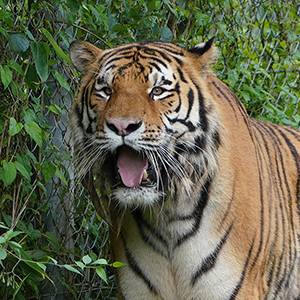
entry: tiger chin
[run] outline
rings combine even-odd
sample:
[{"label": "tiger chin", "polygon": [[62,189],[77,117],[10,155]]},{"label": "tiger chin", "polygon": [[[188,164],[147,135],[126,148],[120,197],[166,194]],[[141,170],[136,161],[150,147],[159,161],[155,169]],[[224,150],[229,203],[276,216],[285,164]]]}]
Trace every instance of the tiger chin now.
[{"label": "tiger chin", "polygon": [[[184,49],[174,44],[157,41],[146,41],[124,44],[104,51],[85,41],[74,41],[70,47],[70,56],[74,65],[83,76],[80,91],[74,102],[70,114],[70,122],[73,132],[78,177],[89,192],[97,213],[109,224],[113,259],[126,264],[115,271],[119,299],[142,300],[177,300],[282,299],[287,300],[300,299],[299,253],[300,155],[300,131],[294,128],[276,125],[250,118],[238,98],[213,73],[211,66],[216,60],[218,52],[212,39],[189,50]],[[101,194],[101,201],[96,190]]]}]

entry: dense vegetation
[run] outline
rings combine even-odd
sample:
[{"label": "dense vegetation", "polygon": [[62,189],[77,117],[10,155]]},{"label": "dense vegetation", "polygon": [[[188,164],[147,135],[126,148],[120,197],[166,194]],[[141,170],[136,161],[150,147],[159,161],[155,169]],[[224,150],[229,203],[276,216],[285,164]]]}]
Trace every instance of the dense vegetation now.
[{"label": "dense vegetation", "polygon": [[215,36],[220,52],[220,58],[216,66],[216,72],[239,96],[252,116],[287,125],[299,126],[300,116],[298,106],[300,95],[299,81],[300,51],[300,5],[293,1],[262,1],[212,0],[193,1],[189,0],[137,1],[114,0],[108,1],[86,0],[46,1],[20,0],[6,1],[0,0],[0,150],[0,296],[4,299],[35,299],[50,293],[56,299],[67,299],[69,294],[74,299],[114,299],[113,278],[111,268],[120,266],[119,263],[108,262],[106,226],[95,214],[87,196],[74,178],[67,122],[67,116],[71,101],[78,87],[79,76],[72,66],[68,56],[68,46],[74,39],[85,39],[103,48],[142,39],[160,39],[177,43],[187,48]]}]

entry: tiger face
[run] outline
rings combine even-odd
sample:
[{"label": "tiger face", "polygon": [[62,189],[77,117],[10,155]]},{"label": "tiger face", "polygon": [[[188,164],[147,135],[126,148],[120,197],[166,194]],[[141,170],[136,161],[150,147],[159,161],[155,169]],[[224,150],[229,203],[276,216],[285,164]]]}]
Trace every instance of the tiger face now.
[{"label": "tiger face", "polygon": [[[193,180],[206,173],[208,164],[212,169],[217,163],[207,163],[216,157],[211,153],[215,145],[209,145],[204,138],[208,131],[217,140],[217,126],[210,126],[205,112],[210,109],[210,118],[217,118],[212,111],[214,106],[207,101],[204,105],[205,96],[199,88],[207,75],[209,65],[214,58],[213,39],[189,52],[172,44],[162,43],[158,41],[134,43],[107,50],[101,50],[86,42],[78,41],[73,43],[70,48],[71,59],[78,70],[84,74],[82,90],[71,112],[71,122],[76,129],[75,140],[77,151],[79,176],[84,176],[89,170],[110,188],[114,199],[125,205],[151,205],[168,197],[179,182],[187,195],[192,189],[194,184]],[[193,158],[196,154],[198,163],[194,165]],[[199,166],[199,152],[201,153],[202,162]]]}]

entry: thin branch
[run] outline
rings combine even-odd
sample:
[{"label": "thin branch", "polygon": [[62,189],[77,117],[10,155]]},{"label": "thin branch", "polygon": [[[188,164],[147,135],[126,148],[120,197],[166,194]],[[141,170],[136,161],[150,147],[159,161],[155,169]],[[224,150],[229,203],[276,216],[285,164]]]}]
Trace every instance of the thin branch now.
[{"label": "thin branch", "polygon": [[[107,47],[111,48],[111,46],[101,38],[92,32],[87,29],[73,23],[72,22],[72,26],[73,26],[86,32],[91,35],[95,37],[107,46]],[[60,23],[67,24],[64,21],[55,21],[56,23]]]}]

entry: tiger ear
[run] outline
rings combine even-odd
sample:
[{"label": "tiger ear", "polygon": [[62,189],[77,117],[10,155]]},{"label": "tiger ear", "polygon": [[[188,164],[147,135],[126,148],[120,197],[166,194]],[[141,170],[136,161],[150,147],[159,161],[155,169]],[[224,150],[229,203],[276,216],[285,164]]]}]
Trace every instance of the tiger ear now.
[{"label": "tiger ear", "polygon": [[84,74],[88,72],[90,64],[91,65],[93,65],[96,60],[96,59],[100,57],[103,50],[100,49],[92,44],[88,42],[78,40],[71,43],[69,50],[70,52],[70,57],[73,64],[78,71]]},{"label": "tiger ear", "polygon": [[209,68],[211,64],[215,63],[216,60],[218,55],[218,51],[216,47],[214,46],[215,36],[208,41],[197,45],[193,48],[188,50],[189,52],[193,54],[193,56],[197,58],[197,60],[201,67],[201,69],[205,69]]}]

